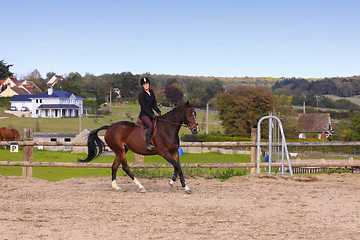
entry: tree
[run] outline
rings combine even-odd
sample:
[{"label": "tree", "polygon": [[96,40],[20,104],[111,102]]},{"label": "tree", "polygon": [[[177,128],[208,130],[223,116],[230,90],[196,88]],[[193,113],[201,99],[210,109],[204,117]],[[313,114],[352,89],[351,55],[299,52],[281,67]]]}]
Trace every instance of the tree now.
[{"label": "tree", "polygon": [[0,79],[6,79],[8,77],[13,76],[13,73],[9,71],[9,68],[13,66],[14,65],[6,65],[8,64],[3,61],[5,60],[1,60],[0,63]]},{"label": "tree", "polygon": [[70,73],[67,78],[58,83],[54,86],[54,89],[59,90],[61,90],[69,92],[79,96],[83,96],[82,91],[83,81],[82,77],[79,73],[75,72],[77,73]]},{"label": "tree", "polygon": [[223,122],[225,133],[231,136],[235,136],[250,137],[251,132],[251,128],[256,127],[258,120],[262,117],[267,115],[272,110],[275,103],[275,100],[271,90],[263,87],[256,87],[247,86],[243,87],[230,88],[228,92],[218,94],[216,98],[216,105],[219,112],[219,117]]},{"label": "tree", "polygon": [[208,102],[213,98],[215,97],[217,93],[220,93],[224,91],[224,88],[222,82],[217,79],[211,81],[189,80],[187,81],[186,86],[187,98],[192,101],[195,101],[196,106],[203,107],[205,107]]},{"label": "tree", "polygon": [[346,130],[344,132],[344,139],[347,141],[360,141],[360,112],[357,112],[350,117],[350,127]]},{"label": "tree", "polygon": [[38,86],[43,92],[47,90],[46,80],[42,78],[41,74],[40,73],[36,68],[35,70],[25,77],[28,80],[32,82]]},{"label": "tree", "polygon": [[102,105],[101,104],[106,102],[106,101],[109,97],[111,86],[109,83],[104,80],[103,80],[99,86],[96,91],[96,101],[98,105]]},{"label": "tree", "polygon": [[166,98],[172,103],[176,105],[177,105],[182,101],[184,93],[183,95],[183,93],[180,89],[174,86],[167,86],[165,89]]}]

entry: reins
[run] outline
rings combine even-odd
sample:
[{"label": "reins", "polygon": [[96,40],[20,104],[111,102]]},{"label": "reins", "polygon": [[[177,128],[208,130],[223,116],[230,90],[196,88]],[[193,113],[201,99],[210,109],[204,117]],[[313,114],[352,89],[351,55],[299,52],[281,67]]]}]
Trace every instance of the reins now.
[{"label": "reins", "polygon": [[154,119],[156,119],[156,120],[165,122],[180,126],[184,126],[186,127],[189,126],[183,123],[182,124],[174,122],[168,120],[162,119],[158,117]]},{"label": "reins", "polygon": [[[165,122],[176,125],[181,126],[187,127],[191,130],[192,130],[194,129],[190,127],[189,124],[182,123],[182,124],[174,122],[167,120],[157,117],[156,120],[157,120]],[[198,123],[196,122],[188,121],[188,123],[194,123],[197,127]]]}]

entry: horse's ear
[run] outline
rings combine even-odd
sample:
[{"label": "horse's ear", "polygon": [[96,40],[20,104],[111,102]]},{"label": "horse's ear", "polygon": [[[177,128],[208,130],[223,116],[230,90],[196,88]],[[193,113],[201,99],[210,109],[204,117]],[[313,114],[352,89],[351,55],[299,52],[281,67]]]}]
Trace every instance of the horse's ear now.
[{"label": "horse's ear", "polygon": [[186,102],[186,106],[189,107],[193,107],[195,104],[195,99],[190,105],[189,101]]}]

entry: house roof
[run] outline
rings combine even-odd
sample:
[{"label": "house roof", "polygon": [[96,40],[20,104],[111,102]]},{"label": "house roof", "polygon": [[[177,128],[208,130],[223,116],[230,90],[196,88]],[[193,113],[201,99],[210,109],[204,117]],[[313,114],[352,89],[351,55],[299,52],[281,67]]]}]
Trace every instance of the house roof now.
[{"label": "house roof", "polygon": [[302,113],[304,114],[299,114],[298,123],[298,132],[326,132],[329,128],[329,124],[331,121],[330,117],[330,113],[312,113],[308,114]]},{"label": "house roof", "polygon": [[50,87],[54,86],[56,83],[61,81],[64,80],[63,76],[59,75],[53,75],[49,80],[47,83],[47,86]]},{"label": "house roof", "polygon": [[19,87],[12,87],[11,89],[16,93],[20,95],[29,95],[29,91],[26,90],[26,89]]},{"label": "house roof", "polygon": [[79,107],[73,104],[43,104],[38,107],[40,109],[79,109]]},{"label": "house roof", "polygon": [[[52,95],[48,95],[48,92],[40,93],[42,94],[30,95],[14,95],[11,99],[10,101],[31,101],[32,98],[69,98],[69,97],[74,94],[65,91],[59,90],[53,90],[53,94]],[[84,98],[74,95],[76,99],[84,99]]]},{"label": "house roof", "polygon": [[47,90],[46,92],[39,94],[35,95],[34,94],[32,98],[69,98],[72,94],[77,99],[85,99],[81,97],[71,93],[61,90],[53,90],[53,93],[50,95],[49,95]]},{"label": "house roof", "polygon": [[10,101],[12,102],[17,101],[27,101],[31,102],[31,99],[30,98],[34,96],[32,95],[14,95],[11,99]]},{"label": "house roof", "polygon": [[25,80],[22,84],[22,86],[26,88],[31,94],[38,94],[42,93],[41,89],[34,83],[30,81]]}]

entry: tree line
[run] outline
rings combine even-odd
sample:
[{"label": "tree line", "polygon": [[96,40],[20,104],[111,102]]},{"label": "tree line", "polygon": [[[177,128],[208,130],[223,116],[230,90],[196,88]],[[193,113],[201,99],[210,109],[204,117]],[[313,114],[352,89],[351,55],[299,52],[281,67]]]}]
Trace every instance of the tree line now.
[{"label": "tree line", "polygon": [[315,81],[310,81],[306,79],[300,78],[285,78],[280,81],[276,81],[272,88],[273,91],[277,89],[281,89],[287,91],[291,94],[296,95],[300,94],[305,95],[311,93],[317,95],[335,95],[341,97],[348,97],[358,95],[360,94],[360,76],[354,76],[352,77],[341,77],[327,78]]},{"label": "tree line", "polygon": [[[110,95],[111,89],[118,87],[121,92],[121,100],[136,101],[138,94],[142,89],[139,83],[140,77],[147,76],[151,82],[151,88],[155,91],[159,104],[166,105],[176,105],[181,103],[185,100],[195,100],[196,107],[204,107],[209,103],[219,111],[219,117],[224,127],[226,135],[246,137],[250,137],[251,128],[255,127],[259,119],[271,113],[277,113],[283,124],[288,139],[297,139],[297,114],[292,105],[301,105],[305,102],[307,106],[346,109],[352,111],[349,121],[345,121],[338,124],[338,139],[345,140],[359,140],[360,133],[359,124],[360,115],[358,106],[344,99],[333,101],[322,94],[332,94],[349,95],[360,92],[359,85],[360,77],[342,78],[334,78],[315,81],[292,78],[276,82],[271,88],[257,81],[252,85],[238,86],[225,89],[224,82],[217,78],[210,78],[164,75],[154,75],[147,73],[139,75],[128,72],[98,75],[88,74],[82,76],[78,73],[69,73],[63,81],[57,84],[55,88],[67,91],[86,98],[95,98],[98,105],[104,103]],[[55,74],[51,72],[47,74],[46,78],[42,78],[39,72],[35,70],[25,78],[35,83],[46,92],[46,82]],[[6,72],[12,65],[7,65],[2,61],[0,65],[0,75],[4,68]],[[268,126],[264,125],[262,129],[264,137],[268,132]],[[111,93],[114,100],[117,94]]]}]

